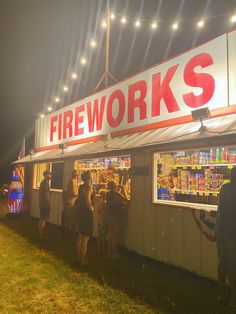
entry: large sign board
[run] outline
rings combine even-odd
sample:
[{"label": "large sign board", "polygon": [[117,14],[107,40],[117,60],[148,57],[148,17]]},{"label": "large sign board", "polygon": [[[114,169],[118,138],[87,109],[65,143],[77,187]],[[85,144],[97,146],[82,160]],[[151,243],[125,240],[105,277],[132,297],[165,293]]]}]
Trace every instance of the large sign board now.
[{"label": "large sign board", "polygon": [[190,115],[192,110],[207,107],[211,110],[228,106],[227,41],[227,35],[225,34],[205,44],[176,57],[144,71],[113,86],[50,114],[38,120],[36,124],[36,149],[45,149],[63,143],[77,143],[82,140],[96,137],[100,135],[109,133],[117,135],[132,133],[147,129],[156,128],[185,122],[185,117]]}]

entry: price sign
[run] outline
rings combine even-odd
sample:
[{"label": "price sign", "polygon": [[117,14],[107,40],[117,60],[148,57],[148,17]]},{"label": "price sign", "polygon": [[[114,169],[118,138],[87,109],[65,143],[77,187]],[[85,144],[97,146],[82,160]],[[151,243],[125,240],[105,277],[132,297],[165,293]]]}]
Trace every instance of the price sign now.
[{"label": "price sign", "polygon": [[199,165],[198,164],[197,169],[201,169],[203,167]]},{"label": "price sign", "polygon": [[192,165],[191,168],[192,169],[196,169],[196,166]]},{"label": "price sign", "polygon": [[233,167],[234,166],[230,164],[229,166],[228,164],[228,169],[232,169]]},{"label": "price sign", "polygon": [[184,168],[186,171],[187,167],[188,166],[183,166],[183,170]]},{"label": "price sign", "polygon": [[216,197],[219,195],[215,192],[214,194],[213,192],[213,196]]}]

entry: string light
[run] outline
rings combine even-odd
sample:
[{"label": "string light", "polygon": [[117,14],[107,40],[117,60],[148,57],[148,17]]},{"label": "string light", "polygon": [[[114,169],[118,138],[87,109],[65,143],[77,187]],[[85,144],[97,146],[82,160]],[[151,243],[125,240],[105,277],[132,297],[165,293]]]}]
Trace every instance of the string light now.
[{"label": "string light", "polygon": [[202,20],[200,20],[197,24],[198,27],[201,28],[204,26],[204,21]]},{"label": "string light", "polygon": [[122,24],[126,24],[127,23],[127,19],[124,17],[122,17],[121,22]]},{"label": "string light", "polygon": [[137,28],[141,26],[141,24],[139,20],[138,19],[135,23],[135,25]]},{"label": "string light", "polygon": [[40,114],[40,118],[44,118],[44,114]]},{"label": "string light", "polygon": [[172,27],[173,30],[177,30],[178,28],[178,24],[176,23],[175,22],[172,26]]},{"label": "string light", "polygon": [[151,26],[152,29],[156,29],[157,27],[157,23],[155,22],[154,21],[151,25]]},{"label": "string light", "polygon": [[[123,25],[127,24],[128,20],[129,19],[134,21],[134,26],[138,29],[141,25],[141,21],[138,19],[135,20],[134,18],[130,17],[121,16],[120,14],[115,15],[114,11],[112,14],[111,12],[110,18],[111,20],[115,20],[118,15],[120,18],[120,23]],[[145,19],[143,19],[144,23],[148,24],[150,22],[149,27],[153,30],[157,29],[158,27],[158,23],[157,21],[155,21],[151,22]],[[89,43],[89,47],[93,48],[97,47],[97,43],[95,39],[91,39]],[[197,23],[197,27],[200,28],[204,27],[205,24],[204,20],[199,20]],[[176,21],[175,23],[171,25],[171,27],[175,32],[179,27],[179,25]],[[85,57],[81,57],[80,62],[81,65],[85,65],[87,64],[87,60]],[[71,79],[73,80],[77,80],[78,76],[76,72],[72,72],[71,75]],[[107,24],[106,19],[103,19],[101,23],[101,28],[106,28]],[[231,16],[230,20],[232,23],[236,23],[236,14],[232,15],[234,16]],[[63,86],[63,91],[66,92],[70,89],[66,86]],[[55,97],[54,99],[56,103],[60,102],[60,98],[59,97]],[[210,19],[210,18],[215,19],[219,17],[222,17],[222,15],[218,15],[218,16],[207,17]],[[47,107],[47,111],[52,111],[52,107],[48,106],[50,107]],[[45,114],[40,114],[40,117],[43,118]],[[164,22],[162,21],[158,21],[160,22]]]},{"label": "string light", "polygon": [[233,15],[231,18],[231,22],[235,23],[236,21],[236,15]]},{"label": "string light", "polygon": [[80,63],[83,65],[86,65],[87,63],[87,61],[85,57],[83,57],[80,59]]},{"label": "string light", "polygon": [[71,78],[74,80],[76,80],[78,76],[77,75],[77,74],[73,72],[71,75]]},{"label": "string light", "polygon": [[95,48],[97,46],[97,42],[93,39],[91,39],[90,43],[90,47]]}]

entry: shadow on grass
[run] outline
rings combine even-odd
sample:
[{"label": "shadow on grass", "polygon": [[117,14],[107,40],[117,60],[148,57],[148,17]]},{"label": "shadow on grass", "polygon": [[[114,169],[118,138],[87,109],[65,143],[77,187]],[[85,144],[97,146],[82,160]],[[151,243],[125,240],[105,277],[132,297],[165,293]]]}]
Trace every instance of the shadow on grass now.
[{"label": "shadow on grass", "polygon": [[[216,283],[199,277],[188,272],[141,256],[123,249],[122,252],[123,257],[119,260],[109,260],[102,256],[96,255],[96,241],[92,239],[89,244],[89,257],[92,265],[86,269],[78,269],[79,272],[85,272],[101,285],[112,287],[125,293],[130,297],[152,308],[154,312],[170,314],[177,313],[185,314],[204,313],[230,313],[226,307],[220,307],[215,301],[217,290]],[[52,225],[47,226],[50,238],[49,242],[41,242],[38,237],[37,226],[38,220],[34,218],[26,216],[6,216],[1,219],[1,223],[16,233],[25,238],[35,246],[49,252],[59,259],[63,260],[66,265],[73,265],[75,254],[75,244],[70,237],[63,237],[58,226]]]}]

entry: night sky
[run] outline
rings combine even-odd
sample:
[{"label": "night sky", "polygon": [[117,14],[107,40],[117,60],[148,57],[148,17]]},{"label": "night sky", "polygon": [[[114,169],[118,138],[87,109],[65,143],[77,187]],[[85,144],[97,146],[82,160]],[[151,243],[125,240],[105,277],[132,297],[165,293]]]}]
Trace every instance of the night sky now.
[{"label": "night sky", "polygon": [[[0,102],[1,108],[0,123],[1,127],[0,138],[0,182],[9,181],[10,177],[11,162],[16,159],[23,138],[27,137],[27,151],[34,146],[34,123],[39,114],[46,111],[47,106],[51,105],[55,109],[55,103],[52,99],[58,94],[62,97],[62,85],[66,84],[71,87],[70,92],[62,100],[58,107],[71,103],[92,93],[104,70],[104,63],[105,31],[101,29],[100,25],[106,9],[106,1],[94,0],[0,0]],[[204,42],[220,35],[236,26],[229,22],[230,17],[236,12],[236,0],[231,0],[118,0],[110,2],[114,12],[135,18],[141,18],[146,20],[140,29],[136,30],[133,25],[135,20],[129,20],[128,25],[122,27],[117,18],[112,24],[111,31],[111,52],[110,72],[119,80]],[[214,17],[207,19],[205,27],[197,31],[196,22],[203,17]],[[95,36],[99,46],[93,52],[88,46],[88,41]],[[79,60],[83,54],[89,59],[88,66],[82,68],[79,64]],[[155,32],[151,31],[149,24],[154,20],[161,20],[158,28]],[[69,77],[74,70],[79,74],[79,80],[73,83]],[[176,20],[180,21],[179,29],[174,33],[171,26]]]}]

